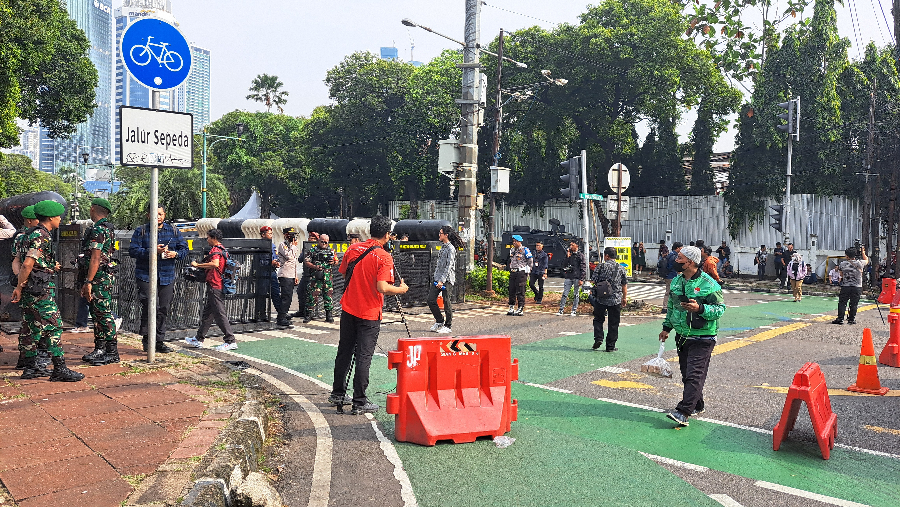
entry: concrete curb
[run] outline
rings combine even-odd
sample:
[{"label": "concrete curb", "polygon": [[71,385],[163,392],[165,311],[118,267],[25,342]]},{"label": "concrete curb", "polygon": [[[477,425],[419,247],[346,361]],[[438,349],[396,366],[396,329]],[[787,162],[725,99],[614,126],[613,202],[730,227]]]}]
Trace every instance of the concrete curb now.
[{"label": "concrete curb", "polygon": [[249,400],[243,404],[236,419],[222,433],[210,452],[202,461],[194,473],[196,479],[181,504],[184,507],[279,507],[283,505],[280,496],[263,474],[258,472],[258,459],[262,454],[268,415],[261,401]]}]

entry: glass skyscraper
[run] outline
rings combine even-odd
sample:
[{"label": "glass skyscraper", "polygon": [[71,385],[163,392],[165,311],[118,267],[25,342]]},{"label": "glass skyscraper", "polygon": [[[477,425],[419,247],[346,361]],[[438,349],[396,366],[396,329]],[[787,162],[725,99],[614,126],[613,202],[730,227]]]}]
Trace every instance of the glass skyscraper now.
[{"label": "glass skyscraper", "polygon": [[[90,43],[89,58],[97,69],[99,78],[95,93],[96,108],[87,121],[77,126],[77,131],[69,139],[51,139],[45,129],[40,129],[39,152],[38,169],[54,174],[63,166],[83,168],[82,152],[88,154],[88,165],[108,164],[112,156],[113,66],[114,49],[113,40],[112,9],[107,0],[67,0],[65,4],[69,15],[85,33]],[[82,178],[87,176],[81,171]]]},{"label": "glass skyscraper", "polygon": [[193,113],[194,134],[202,132],[204,126],[210,122],[210,51],[190,43],[192,58],[192,68],[185,82],[174,90],[173,102],[177,111]]}]

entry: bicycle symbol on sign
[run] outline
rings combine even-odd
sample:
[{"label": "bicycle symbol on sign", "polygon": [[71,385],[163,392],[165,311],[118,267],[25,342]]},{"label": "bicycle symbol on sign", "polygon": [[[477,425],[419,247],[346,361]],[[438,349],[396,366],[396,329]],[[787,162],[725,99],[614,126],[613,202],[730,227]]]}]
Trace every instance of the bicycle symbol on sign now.
[{"label": "bicycle symbol on sign", "polygon": [[[173,72],[179,71],[183,65],[183,58],[177,52],[169,50],[167,47],[170,43],[151,43],[153,36],[148,36],[146,45],[134,45],[130,51],[130,56],[133,62],[139,66],[145,66],[154,58],[162,66]],[[153,51],[153,47],[160,48],[159,56]],[[135,50],[142,50],[139,54],[135,55]]]}]

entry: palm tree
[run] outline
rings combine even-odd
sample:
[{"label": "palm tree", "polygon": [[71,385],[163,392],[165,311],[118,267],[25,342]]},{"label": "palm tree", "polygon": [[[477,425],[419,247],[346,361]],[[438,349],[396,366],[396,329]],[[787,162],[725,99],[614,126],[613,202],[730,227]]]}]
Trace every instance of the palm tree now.
[{"label": "palm tree", "polygon": [[250,88],[251,94],[246,96],[246,99],[256,101],[265,104],[269,113],[273,105],[277,107],[279,112],[283,114],[283,110],[282,105],[286,104],[288,92],[279,89],[285,84],[279,80],[277,76],[265,74],[261,74],[254,79]]}]

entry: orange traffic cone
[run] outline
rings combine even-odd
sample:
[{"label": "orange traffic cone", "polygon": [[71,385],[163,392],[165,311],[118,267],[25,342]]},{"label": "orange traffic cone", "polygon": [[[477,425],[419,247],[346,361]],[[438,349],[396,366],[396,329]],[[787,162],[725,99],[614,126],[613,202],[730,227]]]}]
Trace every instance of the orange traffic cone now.
[{"label": "orange traffic cone", "polygon": [[889,366],[896,367],[900,367],[900,308],[891,308],[888,319],[890,332],[890,337],[879,357],[879,363]]},{"label": "orange traffic cone", "polygon": [[887,393],[889,389],[881,386],[878,374],[871,331],[868,327],[863,330],[863,340],[858,370],[857,382],[847,388],[848,391],[879,395],[883,395]]}]

